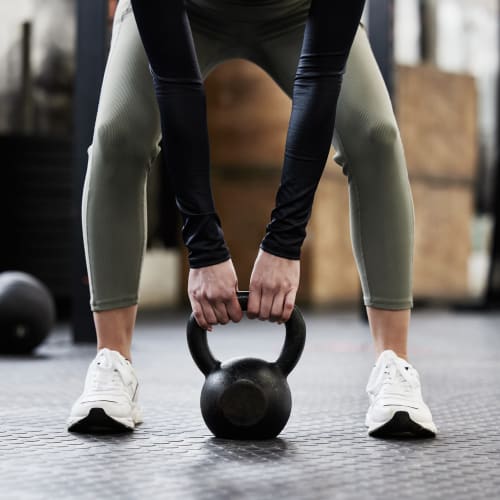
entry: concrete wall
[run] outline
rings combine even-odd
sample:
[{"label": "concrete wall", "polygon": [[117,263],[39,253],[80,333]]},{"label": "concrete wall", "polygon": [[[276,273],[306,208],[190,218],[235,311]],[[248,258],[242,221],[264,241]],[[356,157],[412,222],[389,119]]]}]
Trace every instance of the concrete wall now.
[{"label": "concrete wall", "polygon": [[74,71],[75,29],[75,0],[0,0],[0,134],[19,130],[23,126],[19,119],[22,105],[20,101],[21,77],[21,51],[22,23],[28,21],[32,22],[32,48],[33,106],[33,131],[41,133],[67,133],[71,123],[71,97]]}]

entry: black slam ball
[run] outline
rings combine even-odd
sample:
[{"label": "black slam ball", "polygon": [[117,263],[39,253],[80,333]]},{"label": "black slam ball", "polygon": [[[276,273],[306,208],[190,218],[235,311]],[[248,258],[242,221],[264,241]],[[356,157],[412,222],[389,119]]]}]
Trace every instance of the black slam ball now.
[{"label": "black slam ball", "polygon": [[16,354],[29,353],[47,338],[53,325],[55,317],[55,307],[53,299],[48,289],[42,282],[30,275],[22,272],[11,272],[0,273],[0,353],[7,354]]}]

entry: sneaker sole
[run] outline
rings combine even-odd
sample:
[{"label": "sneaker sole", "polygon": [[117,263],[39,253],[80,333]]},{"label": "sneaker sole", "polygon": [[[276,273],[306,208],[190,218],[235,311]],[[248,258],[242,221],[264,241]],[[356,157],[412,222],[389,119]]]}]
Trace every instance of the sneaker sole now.
[{"label": "sneaker sole", "polygon": [[412,420],[407,412],[403,411],[397,411],[390,420],[381,426],[368,432],[369,436],[383,438],[434,438],[437,433]]},{"label": "sneaker sole", "polygon": [[68,431],[72,432],[81,433],[101,434],[104,433],[120,433],[131,432],[135,426],[131,419],[123,419],[123,421],[118,420],[107,415],[102,408],[91,408],[87,416],[75,422],[68,425]]}]

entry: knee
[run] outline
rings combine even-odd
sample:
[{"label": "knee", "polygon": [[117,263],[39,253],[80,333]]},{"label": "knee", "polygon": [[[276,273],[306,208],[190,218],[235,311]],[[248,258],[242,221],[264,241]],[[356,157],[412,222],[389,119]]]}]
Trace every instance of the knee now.
[{"label": "knee", "polygon": [[359,161],[359,166],[356,170],[362,175],[368,178],[375,176],[382,178],[396,175],[399,171],[407,169],[406,168],[399,130],[395,121],[378,121],[365,128],[365,131],[361,133],[359,148],[360,154]]},{"label": "knee", "polygon": [[364,180],[368,185],[375,179],[385,179],[399,175],[402,171],[406,172],[406,165],[400,133],[396,121],[387,119],[375,121],[360,128],[350,141],[342,144],[335,157],[336,162],[342,167],[344,173],[350,181],[354,176],[359,180]]},{"label": "knee", "polygon": [[92,155],[97,162],[101,161],[106,164],[106,168],[111,169],[115,166],[121,169],[129,165],[133,168],[149,165],[156,151],[156,146],[152,146],[151,141],[122,124],[113,122],[111,123],[102,123],[97,126],[94,132],[92,148]]},{"label": "knee", "polygon": [[390,152],[399,146],[400,140],[399,130],[395,121],[389,120],[385,120],[383,121],[378,121],[368,126],[365,132],[365,137],[362,137],[362,144],[370,150],[374,152],[380,151],[385,153]]}]

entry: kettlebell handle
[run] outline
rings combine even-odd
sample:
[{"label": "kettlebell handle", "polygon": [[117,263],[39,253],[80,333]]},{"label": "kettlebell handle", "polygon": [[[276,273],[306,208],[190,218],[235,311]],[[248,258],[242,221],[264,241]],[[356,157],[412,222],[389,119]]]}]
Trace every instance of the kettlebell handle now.
[{"label": "kettlebell handle", "polygon": [[[299,309],[295,306],[290,318],[285,324],[286,331],[284,345],[278,358],[275,362],[285,377],[293,370],[300,358],[305,344],[306,332],[305,322]],[[193,359],[202,373],[206,376],[220,367],[221,362],[214,357],[208,345],[207,335],[207,331],[199,326],[193,314],[191,314],[187,326],[187,337],[189,349]],[[247,311],[249,292],[245,291],[237,291],[238,300],[243,311]]]}]

